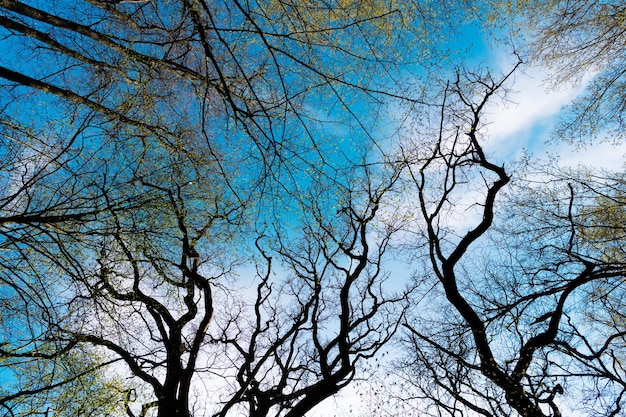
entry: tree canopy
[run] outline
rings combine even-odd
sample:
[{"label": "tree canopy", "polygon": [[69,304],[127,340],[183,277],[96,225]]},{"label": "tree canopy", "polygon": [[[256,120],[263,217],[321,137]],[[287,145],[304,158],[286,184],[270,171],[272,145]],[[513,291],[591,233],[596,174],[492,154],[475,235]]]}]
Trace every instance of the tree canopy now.
[{"label": "tree canopy", "polygon": [[522,16],[520,20],[523,26],[531,30],[530,40],[531,46],[530,53],[542,63],[547,65],[553,70],[549,82],[555,88],[564,88],[581,83],[586,83],[585,94],[574,100],[556,133],[560,138],[579,142],[586,142],[591,138],[620,142],[624,139],[624,111],[625,71],[626,65],[623,52],[626,41],[625,23],[626,19],[626,7],[621,1],[544,1],[540,2],[520,1],[511,7]]},{"label": "tree canopy", "polygon": [[[0,381],[0,416],[97,415],[143,417],[331,415],[327,401],[366,387],[367,404],[379,404],[378,415],[505,416],[621,415],[626,392],[624,296],[624,172],[594,167],[568,167],[530,155],[509,161],[498,156],[489,129],[500,109],[513,104],[516,81],[528,65],[541,66],[549,83],[586,83],[587,91],[566,106],[554,137],[579,144],[622,139],[624,8],[619,2],[584,2],[346,1],[64,0],[52,2],[0,0]],[[476,54],[489,54],[494,39],[510,39],[508,67],[492,57],[477,61]],[[551,132],[536,130],[540,142]]]}]

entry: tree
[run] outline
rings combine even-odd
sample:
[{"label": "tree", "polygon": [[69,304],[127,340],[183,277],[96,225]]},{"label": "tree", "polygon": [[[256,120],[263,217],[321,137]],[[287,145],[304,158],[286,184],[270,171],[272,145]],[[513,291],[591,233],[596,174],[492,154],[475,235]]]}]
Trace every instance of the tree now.
[{"label": "tree", "polygon": [[[308,268],[323,268],[319,279],[330,282],[301,298],[287,282],[282,297],[268,299],[270,269],[260,277],[259,296],[249,307],[259,319],[264,313],[277,320],[287,293],[295,303],[296,323],[258,324],[242,354],[245,341],[224,336],[233,328],[245,329],[245,313],[215,317],[215,292],[228,301],[235,297],[231,283],[239,260],[231,253],[246,246],[231,244],[235,237],[244,238],[258,208],[279,204],[259,199],[278,190],[281,198],[306,191],[307,181],[288,183],[301,167],[332,177],[344,161],[328,155],[328,144],[312,135],[316,115],[306,116],[301,109],[316,103],[319,90],[332,95],[351,118],[349,90],[367,96],[396,96],[362,77],[387,64],[383,53],[374,58],[342,49],[354,33],[368,40],[367,49],[373,48],[374,33],[388,24],[377,23],[399,14],[383,8],[377,18],[358,16],[359,8],[347,7],[320,27],[334,36],[319,46],[319,28],[293,32],[274,2],[264,7],[197,2],[58,2],[38,8],[24,2],[0,1],[4,54],[0,66],[0,76],[4,79],[1,117],[7,140],[6,195],[2,220],[5,254],[3,269],[6,300],[17,297],[23,307],[21,316],[7,308],[7,328],[23,320],[32,323],[31,333],[7,336],[2,354],[11,370],[19,358],[29,358],[33,369],[47,361],[53,366],[79,349],[93,353],[94,364],[33,387],[33,380],[23,379],[3,395],[2,404],[11,413],[22,412],[18,402],[25,397],[46,406],[37,396],[69,389],[75,381],[99,377],[88,369],[107,371],[122,363],[140,385],[128,389],[124,401],[128,414],[188,415],[192,381],[198,374],[198,360],[213,357],[218,364],[228,363],[234,345],[242,368],[236,381],[240,386],[222,414],[243,401],[258,416],[276,409],[297,414],[308,410],[350,382],[358,359],[375,353],[391,336],[396,322],[389,320],[389,331],[377,337],[376,331],[388,317],[379,315],[391,301],[379,295],[380,261],[389,235],[385,234],[378,254],[371,255],[367,231],[384,193],[372,192],[363,208],[350,205],[336,216],[348,219],[342,230],[334,230],[319,212],[310,230],[318,230],[305,247],[321,261],[307,267],[281,234],[276,250],[298,277],[310,272]],[[328,341],[326,328],[334,298],[340,299],[340,332]],[[279,379],[259,374],[274,361],[280,362],[283,351],[293,351],[293,362],[285,363]],[[368,68],[353,78],[337,68],[341,67]],[[208,367],[228,383],[225,370]],[[21,65],[30,59],[47,65]],[[354,118],[354,123],[364,130],[365,121]],[[301,290],[312,290],[304,277]],[[22,178],[15,178],[16,166],[23,172]],[[384,49],[393,55],[400,47]],[[287,123],[289,115],[300,123]],[[271,259],[264,250],[261,261]],[[95,400],[86,407],[99,408]]]},{"label": "tree", "polygon": [[[230,273],[229,264],[213,250],[209,252],[203,241],[209,232],[216,236],[220,228],[213,225],[219,222],[229,223],[234,211],[217,203],[211,208],[205,200],[202,208],[186,206],[184,197],[189,191],[175,184],[169,187],[152,184],[145,178],[144,184],[165,194],[168,198],[155,209],[163,210],[162,217],[149,213],[132,213],[132,217],[113,215],[112,224],[101,232],[99,241],[101,249],[93,269],[81,270],[72,280],[76,286],[76,297],[69,302],[72,317],[89,317],[78,329],[73,325],[57,324],[58,332],[66,335],[68,342],[76,341],[106,348],[125,362],[131,374],[149,386],[154,396],[159,416],[189,416],[189,396],[198,361],[214,311],[212,282]],[[212,274],[207,277],[198,270],[201,263],[199,251],[211,259],[211,265],[204,267]],[[205,213],[199,218],[184,213],[201,210]],[[155,222],[159,223],[159,234],[151,233],[155,226]],[[179,251],[173,250],[178,242]]]},{"label": "tree", "polygon": [[[163,158],[163,152],[142,154],[142,164],[134,169],[134,186],[151,198],[132,210],[119,210],[113,205],[106,206],[93,222],[80,224],[80,230],[56,229],[47,233],[49,240],[31,242],[31,250],[51,268],[58,271],[60,291],[50,295],[41,306],[46,316],[36,317],[43,334],[24,338],[35,346],[46,339],[58,344],[58,351],[44,357],[40,352],[23,353],[22,349],[0,351],[6,358],[32,357],[34,365],[47,358],[54,365],[62,355],[80,348],[93,349],[103,358],[93,364],[93,369],[126,365],[122,374],[135,378],[124,402],[128,415],[145,415],[154,407],[159,416],[187,416],[193,409],[189,402],[193,380],[209,378],[223,390],[218,403],[198,405],[224,417],[244,409],[249,415],[262,416],[270,414],[301,415],[351,382],[357,362],[376,353],[393,335],[400,318],[392,308],[403,296],[387,298],[381,293],[382,277],[381,261],[393,230],[382,230],[381,242],[374,242],[370,234],[381,201],[396,177],[376,188],[366,181],[367,189],[351,188],[336,221],[326,219],[318,199],[305,199],[311,206],[312,221],[303,229],[304,237],[296,247],[280,236],[275,250],[292,275],[279,282],[270,279],[274,266],[268,252],[259,248],[267,269],[259,271],[256,296],[249,302],[235,291],[232,280],[239,260],[226,249],[234,239],[243,237],[240,207],[235,198],[230,206],[223,195],[208,198],[215,189],[214,177],[193,177],[195,164],[186,163],[177,152],[172,155],[176,162],[161,160],[161,168],[152,157]],[[17,398],[38,399],[33,390],[21,389],[16,393],[9,393],[1,400],[15,415],[19,409]],[[49,288],[35,266],[29,276]],[[101,192],[106,202],[115,202],[116,190]],[[58,382],[65,390],[77,378],[72,376]],[[143,404],[135,404],[135,391],[140,392]],[[41,391],[51,391],[57,383],[49,382]],[[275,297],[270,294],[278,285],[282,286]],[[229,302],[239,307],[229,312]],[[35,319],[29,311],[25,318]]]},{"label": "tree", "polygon": [[[386,295],[383,287],[386,276],[383,267],[383,258],[395,229],[389,228],[382,229],[377,217],[389,189],[397,179],[396,174],[376,187],[368,174],[362,188],[358,185],[347,188],[346,197],[334,202],[340,207],[334,220],[326,217],[328,197],[320,194],[304,199],[310,220],[305,220],[300,236],[278,234],[275,249],[288,273],[283,282],[277,283],[270,280],[272,258],[263,250],[268,267],[257,287],[257,296],[253,306],[254,313],[244,327],[238,322],[228,323],[222,338],[229,348],[228,356],[236,366],[236,391],[230,393],[226,405],[215,415],[224,416],[236,409],[241,414],[256,416],[281,415],[292,417],[304,415],[319,403],[335,394],[354,379],[359,362],[374,356],[393,336],[401,320],[404,294]],[[232,333],[246,336],[232,337]],[[376,231],[379,237],[372,237]]]},{"label": "tree", "polygon": [[[102,277],[92,287],[84,288],[93,280],[98,258],[106,255],[106,244],[112,240],[124,243],[123,237],[135,232],[135,244],[146,243],[150,235],[162,244],[170,230],[162,223],[163,231],[151,231],[139,228],[147,226],[145,215],[151,211],[150,221],[164,220],[156,215],[166,201],[160,195],[164,190],[145,183],[149,178],[164,180],[164,169],[176,166],[172,176],[190,166],[161,159],[166,155],[157,148],[137,149],[110,160],[114,152],[104,140],[94,151],[83,142],[84,126],[66,143],[49,140],[37,141],[37,135],[7,129],[7,153],[16,157],[8,161],[15,172],[23,175],[8,179],[3,202],[2,229],[3,238],[2,283],[3,346],[0,353],[8,371],[16,375],[1,399],[3,407],[13,415],[35,413],[37,404],[44,409],[72,400],[74,409],[82,408],[83,412],[104,412],[108,409],[123,409],[127,389],[121,385],[108,395],[106,390],[115,386],[106,379],[100,380],[99,372],[127,357],[113,358],[98,349],[104,343],[95,343],[94,335],[81,333],[97,321],[99,315],[115,306],[107,303],[107,290],[114,288],[101,267]],[[91,389],[102,388],[101,395],[88,395],[88,390],[70,395],[62,393],[75,388],[90,386],[87,381],[91,381]],[[123,261],[133,263],[133,251],[122,245],[127,251],[117,267],[124,268]],[[94,297],[92,310],[84,309],[90,304],[83,298],[90,292],[100,297]],[[107,321],[97,323],[103,332],[107,330]],[[86,354],[81,363],[76,359],[79,352]],[[119,292],[112,292],[124,301],[129,301]],[[94,348],[84,345],[91,339]],[[73,409],[64,407],[68,413]]]},{"label": "tree", "polygon": [[[67,114],[93,110],[112,136],[155,137],[171,145],[192,140],[211,150],[217,159],[229,156],[223,165],[224,175],[234,182],[233,167],[243,163],[266,174],[257,178],[277,178],[286,183],[289,177],[274,167],[295,165],[309,169],[317,168],[320,157],[315,150],[324,151],[326,147],[318,123],[321,117],[327,124],[345,123],[367,131],[371,122],[366,118],[358,121],[353,106],[364,106],[374,98],[375,104],[385,97],[402,97],[404,87],[393,83],[394,66],[409,61],[397,58],[415,49],[427,49],[425,38],[415,47],[412,33],[389,33],[388,27],[419,22],[420,16],[434,28],[436,8],[415,10],[413,6],[400,9],[401,3],[388,7],[386,2],[372,1],[369,8],[375,15],[364,17],[360,8],[343,1],[318,9],[304,2],[289,4],[271,1],[253,4],[197,1],[146,2],[66,1],[52,3],[40,8],[19,1],[5,0],[0,3],[3,48],[9,51],[0,62],[0,75],[11,92],[6,104],[11,107],[22,101],[23,93],[44,92],[46,99],[68,108]],[[247,186],[236,183],[232,187],[245,195]],[[335,106],[332,117],[322,115],[329,106]]]},{"label": "tree", "polygon": [[[24,348],[14,351],[6,351],[6,343],[0,352],[2,359],[3,388],[0,392],[0,405],[3,415],[12,416],[53,415],[65,416],[78,415],[122,415],[125,411],[124,407],[127,394],[132,388],[121,379],[100,372],[104,367],[113,363],[100,360],[95,352],[87,349],[66,349],[60,352],[54,345],[47,346],[41,341],[37,341],[37,351],[24,352]],[[14,324],[8,328],[13,329]]]},{"label": "tree", "polygon": [[[3,160],[2,171],[2,192],[0,200],[0,324],[2,335],[0,342],[0,370],[4,381],[0,404],[7,415],[24,415],[45,414],[47,409],[56,409],[71,415],[73,411],[87,413],[94,409],[102,411],[120,409],[122,402],[113,400],[123,398],[124,385],[99,373],[107,359],[98,359],[98,352],[56,339],[54,329],[46,324],[60,319],[66,313],[56,299],[67,287],[67,282],[58,277],[65,275],[51,262],[47,262],[47,253],[41,249],[54,245],[54,236],[79,233],[97,221],[107,209],[100,190],[124,186],[125,179],[110,181],[90,174],[107,163],[104,155],[97,156],[85,146],[83,135],[90,121],[89,116],[84,120],[59,124],[55,130],[19,125],[6,118],[0,122]],[[142,204],[143,197],[121,193],[108,204],[114,210],[127,210]]]},{"label": "tree", "polygon": [[579,83],[591,78],[584,94],[569,106],[569,111],[556,133],[560,139],[583,142],[595,137],[618,142],[623,140],[624,124],[624,97],[626,63],[622,52],[626,41],[624,26],[626,15],[626,7],[620,1],[553,1],[541,2],[521,1],[508,8],[512,18],[522,25],[523,30],[528,33],[530,55],[552,70],[549,80],[555,88],[564,84],[569,85]]},{"label": "tree", "polygon": [[[514,205],[520,203],[525,196],[542,199],[545,203],[541,209],[528,201],[522,206],[527,213],[537,213],[532,216],[525,214],[529,221],[542,217],[543,221],[521,225],[527,230],[519,237],[532,241],[543,242],[545,259],[551,261],[551,269],[565,271],[573,264],[593,264],[614,272],[580,287],[572,297],[572,303],[559,329],[561,335],[556,342],[552,356],[554,362],[559,364],[559,369],[553,371],[561,376],[570,396],[580,398],[579,407],[590,414],[618,415],[622,410],[625,385],[625,376],[622,364],[623,358],[624,323],[622,309],[624,258],[620,255],[623,244],[619,214],[623,205],[621,201],[623,186],[622,173],[587,169],[568,170],[551,167],[550,172],[551,185],[542,190],[529,187],[530,192],[511,199]],[[537,245],[526,244],[529,250],[537,249]],[[510,225],[503,232],[511,230]]]},{"label": "tree", "polygon": [[[616,288],[626,272],[621,260],[603,258],[579,246],[577,227],[581,212],[577,193],[564,193],[546,183],[520,199],[503,199],[503,191],[510,186],[511,177],[505,169],[490,160],[481,143],[482,112],[489,101],[496,97],[511,73],[499,80],[463,71],[444,91],[438,131],[428,153],[423,150],[405,151],[401,157],[407,161],[408,179],[415,193],[427,251],[425,258],[429,271],[424,272],[422,287],[431,308],[440,308],[440,316],[418,305],[405,323],[409,353],[410,379],[418,389],[416,396],[425,400],[424,410],[434,415],[454,415],[465,413],[482,415],[559,416],[568,409],[566,393],[578,400],[585,397],[580,387],[599,386],[596,412],[614,415],[620,412],[624,385],[618,353],[624,330],[614,321],[607,325],[593,322],[590,330],[588,318],[578,307],[585,292],[597,286]],[[509,214],[510,224],[493,244],[481,244],[493,232],[498,213]],[[454,221],[462,206],[469,215],[459,226]],[[431,291],[426,290],[430,270],[436,280]],[[511,193],[518,196],[531,189],[526,184]],[[586,311],[598,311],[604,307],[595,303]]]},{"label": "tree", "polygon": [[[515,176],[491,159],[483,147],[483,113],[512,77],[460,71],[446,87],[436,91],[438,61],[408,68],[444,44],[438,19],[469,16],[464,2],[287,2],[272,0],[253,2],[65,0],[48,4],[0,0],[1,91],[0,106],[4,190],[0,205],[0,315],[4,328],[0,360],[14,374],[11,386],[0,394],[0,404],[9,415],[41,413],[70,402],[76,411],[149,416],[303,415],[353,381],[362,363],[378,354],[402,323],[411,355],[409,379],[431,414],[561,415],[566,395],[591,383],[606,397],[590,405],[606,413],[619,414],[623,395],[621,285],[624,275],[620,227],[610,221],[621,214],[621,185],[594,187],[589,178],[532,191],[524,184],[522,200],[503,199]],[[385,260],[397,234],[409,239],[403,247],[411,258],[426,261],[411,294],[386,290]],[[410,143],[398,142],[404,125],[433,122]],[[406,108],[399,130],[382,124],[381,111]],[[418,294],[429,298],[429,310],[420,304],[404,309]],[[569,307],[582,299],[590,306],[584,315]],[[414,88],[423,72],[429,84]],[[32,378],[42,368],[47,378]]]}]

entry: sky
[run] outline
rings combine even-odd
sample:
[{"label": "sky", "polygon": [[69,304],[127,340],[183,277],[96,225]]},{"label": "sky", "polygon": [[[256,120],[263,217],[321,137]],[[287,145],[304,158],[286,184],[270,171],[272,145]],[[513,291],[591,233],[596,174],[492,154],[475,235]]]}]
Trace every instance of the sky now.
[{"label": "sky", "polygon": [[[551,134],[563,112],[563,108],[582,93],[590,78],[585,79],[580,85],[564,85],[559,90],[550,88],[545,81],[548,73],[542,67],[525,67],[515,75],[512,90],[508,97],[511,102],[489,109],[491,122],[486,130],[490,137],[488,145],[499,159],[505,160],[517,158],[526,151],[540,158],[558,154],[562,166],[574,167],[582,164],[588,166],[617,170],[623,167],[626,144],[616,146],[609,142],[601,142],[586,146],[575,145],[551,140]],[[497,57],[501,67],[506,67],[509,63],[506,57]]]},{"label": "sky", "polygon": [[[582,166],[610,170],[623,170],[625,161],[626,144],[614,144],[609,141],[602,141],[585,145],[566,143],[552,139],[552,132],[563,115],[564,108],[583,92],[593,77],[589,76],[578,84],[562,85],[558,89],[550,87],[546,81],[549,74],[545,68],[524,63],[520,70],[516,72],[508,85],[510,89],[504,102],[495,102],[487,109],[484,119],[488,125],[485,130],[486,138],[484,149],[493,156],[496,162],[505,165],[526,155],[542,160],[558,159],[559,166],[573,168]],[[515,57],[504,47],[486,42],[479,37],[479,31],[464,30],[465,35],[474,33],[475,37],[459,37],[468,43],[470,61],[489,66],[493,73],[510,71],[515,62]],[[315,417],[323,417],[335,415],[343,415],[354,412],[361,412],[363,416],[372,414],[369,403],[365,404],[357,387],[353,383],[336,396],[325,401],[308,415]],[[463,218],[457,226],[462,229],[475,223],[478,219],[470,215]],[[407,270],[394,270],[391,275],[407,275]],[[400,264],[395,268],[403,268]]]},{"label": "sky", "polygon": [[[559,155],[561,163],[568,166],[576,166],[582,163],[595,166],[619,170],[623,165],[626,145],[620,146],[618,150],[611,143],[601,143],[581,149],[562,143],[549,143],[550,133],[557,122],[562,108],[584,90],[585,83],[578,86],[565,86],[558,90],[549,90],[544,81],[546,74],[543,69],[525,65],[514,77],[507,103],[495,105],[488,109],[489,124],[487,130],[489,137],[485,149],[503,163],[517,159],[525,152],[529,152],[538,157],[549,157],[554,154]],[[458,49],[463,50],[469,48],[468,57],[472,61],[485,63],[495,70],[506,72],[513,65],[512,56],[496,45],[487,46],[479,36],[480,31],[463,30],[464,37],[458,37]],[[330,416],[349,409],[354,405],[357,409],[360,403],[356,387],[350,387],[337,398],[331,398],[315,409],[310,416]],[[401,275],[408,272],[404,271],[393,271]]]}]

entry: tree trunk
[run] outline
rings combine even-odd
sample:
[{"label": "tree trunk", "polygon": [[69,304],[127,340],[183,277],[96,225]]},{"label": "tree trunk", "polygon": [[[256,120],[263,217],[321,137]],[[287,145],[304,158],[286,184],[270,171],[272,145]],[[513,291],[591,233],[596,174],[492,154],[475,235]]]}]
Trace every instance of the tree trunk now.
[{"label": "tree trunk", "polygon": [[159,399],[158,406],[158,412],[157,417],[189,417],[190,415],[187,409],[186,401],[177,399],[175,395],[169,396]]}]

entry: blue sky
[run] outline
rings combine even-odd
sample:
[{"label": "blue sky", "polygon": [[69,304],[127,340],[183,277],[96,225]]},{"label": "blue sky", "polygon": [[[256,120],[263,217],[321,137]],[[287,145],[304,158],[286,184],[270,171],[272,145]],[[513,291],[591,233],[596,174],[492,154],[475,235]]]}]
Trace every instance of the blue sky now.
[{"label": "blue sky", "polygon": [[[553,129],[563,115],[563,108],[583,92],[586,85],[590,81],[589,77],[580,84],[562,85],[559,89],[551,88],[546,81],[547,73],[544,68],[526,65],[515,75],[508,98],[510,102],[505,105],[495,106],[489,109],[491,123],[487,130],[490,136],[489,146],[499,158],[506,159],[516,158],[525,150],[538,157],[558,155],[563,166],[575,166],[582,164],[593,167],[600,167],[610,169],[622,169],[626,147],[622,145],[617,146],[605,141],[582,147],[578,145],[551,140]],[[493,55],[501,67],[509,65],[505,56],[494,50]]]},{"label": "blue sky", "polygon": [[[558,119],[561,109],[582,91],[584,84],[577,86],[564,86],[558,90],[549,90],[544,81],[546,74],[544,69],[524,65],[512,80],[511,87],[507,103],[497,103],[490,107],[486,118],[489,123],[487,130],[489,137],[485,149],[494,155],[499,162],[505,163],[518,158],[525,150],[539,157],[551,152],[559,155],[563,164],[574,166],[580,163],[616,169],[622,168],[625,145],[617,149],[609,143],[601,143],[581,149],[562,143],[547,144],[552,129]],[[490,67],[493,73],[509,71],[515,61],[506,46],[483,42],[481,31],[468,25],[450,42],[450,46],[466,53],[457,59],[469,65],[479,64]],[[327,416],[336,411],[338,402],[334,399],[330,399],[324,404],[318,407],[311,415]],[[346,410],[354,402],[358,403],[352,387],[342,394],[342,405]],[[354,146],[359,143],[358,138],[345,137],[346,156],[358,154]],[[329,128],[328,137],[336,136],[339,141],[343,133],[338,124],[328,123]],[[384,125],[385,118],[391,116],[382,114],[376,124]],[[407,275],[407,270],[395,271],[401,275]],[[332,149],[337,145],[333,143],[327,148]],[[355,106],[357,110],[367,108]]]},{"label": "blue sky", "polygon": [[[507,85],[510,89],[505,101],[493,101],[487,110],[483,119],[488,125],[485,130],[486,138],[484,147],[497,163],[507,165],[526,154],[542,160],[552,160],[556,157],[562,167],[575,167],[582,166],[612,170],[623,170],[626,151],[626,144],[616,144],[600,140],[585,146],[552,140],[552,132],[563,114],[564,107],[583,92],[585,87],[591,80],[591,75],[584,79],[578,84],[565,84],[553,89],[546,81],[549,75],[546,68],[525,63]],[[509,71],[516,61],[508,46],[485,42],[480,38],[481,32],[468,27],[462,31],[463,36],[459,36],[457,40],[467,42],[468,60],[463,60],[470,65],[475,64],[489,69],[495,74]],[[346,414],[351,410],[360,410],[366,415],[372,412],[360,397],[356,385],[350,385],[335,398],[328,399],[309,415],[317,417]],[[476,220],[471,214],[460,220],[456,226],[461,229],[473,224]],[[392,274],[408,276],[409,271],[397,264]],[[464,45],[458,43],[459,50],[465,50]]]}]

